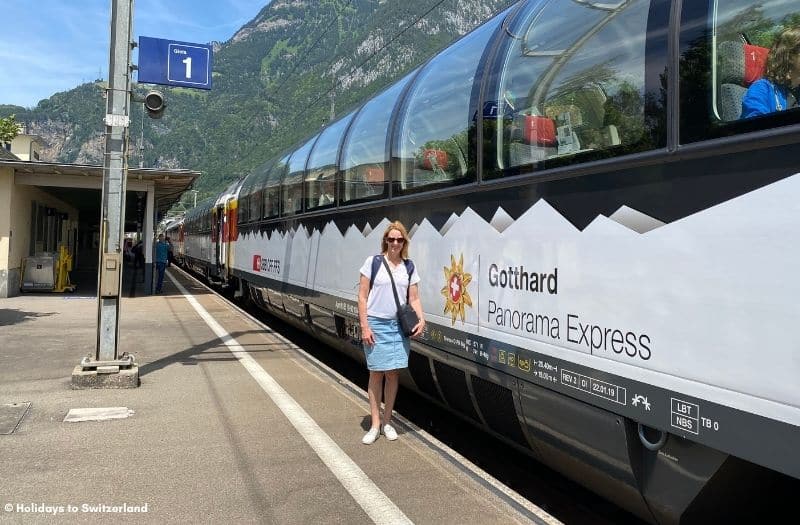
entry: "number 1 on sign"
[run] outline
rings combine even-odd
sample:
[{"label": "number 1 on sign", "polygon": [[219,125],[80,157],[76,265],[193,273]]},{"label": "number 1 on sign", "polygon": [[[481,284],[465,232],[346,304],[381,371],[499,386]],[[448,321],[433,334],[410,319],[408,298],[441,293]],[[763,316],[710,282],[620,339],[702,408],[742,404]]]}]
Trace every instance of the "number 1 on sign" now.
[{"label": "number 1 on sign", "polygon": [[191,57],[187,57],[181,62],[186,65],[186,73],[185,77],[188,79],[191,79],[191,69],[192,59]]}]

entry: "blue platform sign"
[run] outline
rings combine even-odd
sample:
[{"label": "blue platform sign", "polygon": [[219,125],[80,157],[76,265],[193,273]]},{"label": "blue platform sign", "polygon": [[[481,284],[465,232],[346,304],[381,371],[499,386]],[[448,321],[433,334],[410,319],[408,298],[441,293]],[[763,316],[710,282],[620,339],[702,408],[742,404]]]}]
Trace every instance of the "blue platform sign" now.
[{"label": "blue platform sign", "polygon": [[174,41],[141,36],[139,40],[138,75],[138,82],[172,86],[187,87],[210,90],[212,86],[212,59],[213,53],[210,45]]}]

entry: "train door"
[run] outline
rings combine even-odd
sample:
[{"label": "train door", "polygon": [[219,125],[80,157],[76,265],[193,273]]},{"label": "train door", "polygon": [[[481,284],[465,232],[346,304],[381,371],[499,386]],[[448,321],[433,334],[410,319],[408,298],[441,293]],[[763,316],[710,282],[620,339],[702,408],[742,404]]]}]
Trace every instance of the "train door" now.
[{"label": "train door", "polygon": [[225,236],[220,232],[224,232],[225,215],[224,210],[224,206],[219,206],[215,208],[212,218],[214,222],[214,229],[217,234],[214,239],[214,258],[217,275],[221,274],[221,269],[224,264],[225,259],[223,237]]},{"label": "train door", "polygon": [[225,203],[224,208],[225,211],[223,219],[223,247],[224,253],[223,260],[226,270],[225,280],[230,282],[233,265],[233,243],[236,237],[236,201],[232,198],[228,198]]}]

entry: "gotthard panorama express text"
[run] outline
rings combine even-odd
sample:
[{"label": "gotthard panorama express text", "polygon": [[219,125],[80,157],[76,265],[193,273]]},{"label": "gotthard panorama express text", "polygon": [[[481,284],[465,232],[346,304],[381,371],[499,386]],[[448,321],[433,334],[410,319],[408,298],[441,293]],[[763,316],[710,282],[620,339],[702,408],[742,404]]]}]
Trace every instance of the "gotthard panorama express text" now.
[{"label": "gotthard panorama express text", "polygon": [[[648,361],[652,357],[651,338],[647,334],[617,326],[602,325],[583,318],[576,313],[567,313],[564,317],[519,306],[502,304],[501,300],[489,299],[486,319],[489,324],[500,328],[551,339],[557,342],[565,341],[586,348],[592,355],[608,352]],[[524,265],[508,266],[490,263],[487,274],[489,286],[498,289],[505,289],[522,294],[558,294],[558,267],[553,268],[550,272],[537,272],[527,270]],[[524,296],[518,298],[515,292],[513,300],[525,305]]]}]

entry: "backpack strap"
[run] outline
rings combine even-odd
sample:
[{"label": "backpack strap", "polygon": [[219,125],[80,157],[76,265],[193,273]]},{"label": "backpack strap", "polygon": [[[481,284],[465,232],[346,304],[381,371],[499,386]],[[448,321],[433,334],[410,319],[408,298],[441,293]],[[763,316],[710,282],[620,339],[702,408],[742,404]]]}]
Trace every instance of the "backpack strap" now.
[{"label": "backpack strap", "polygon": [[[371,268],[371,275],[370,279],[369,290],[371,290],[373,286],[376,275],[382,263],[383,258],[383,254],[378,254],[373,257]],[[404,259],[404,264],[407,270],[409,281],[409,289],[410,285],[411,277],[415,269],[415,265],[411,259]],[[407,288],[407,303],[409,299],[409,292]]]},{"label": "backpack strap", "polygon": [[408,274],[409,285],[407,288],[407,296],[406,300],[409,304],[411,281],[411,277],[414,271],[415,267],[413,261],[409,259],[405,259],[404,261]]},{"label": "backpack strap", "polygon": [[371,290],[373,286],[376,275],[381,265],[382,258],[382,254],[378,254],[373,257],[371,268],[371,274],[369,286],[369,290]]}]

